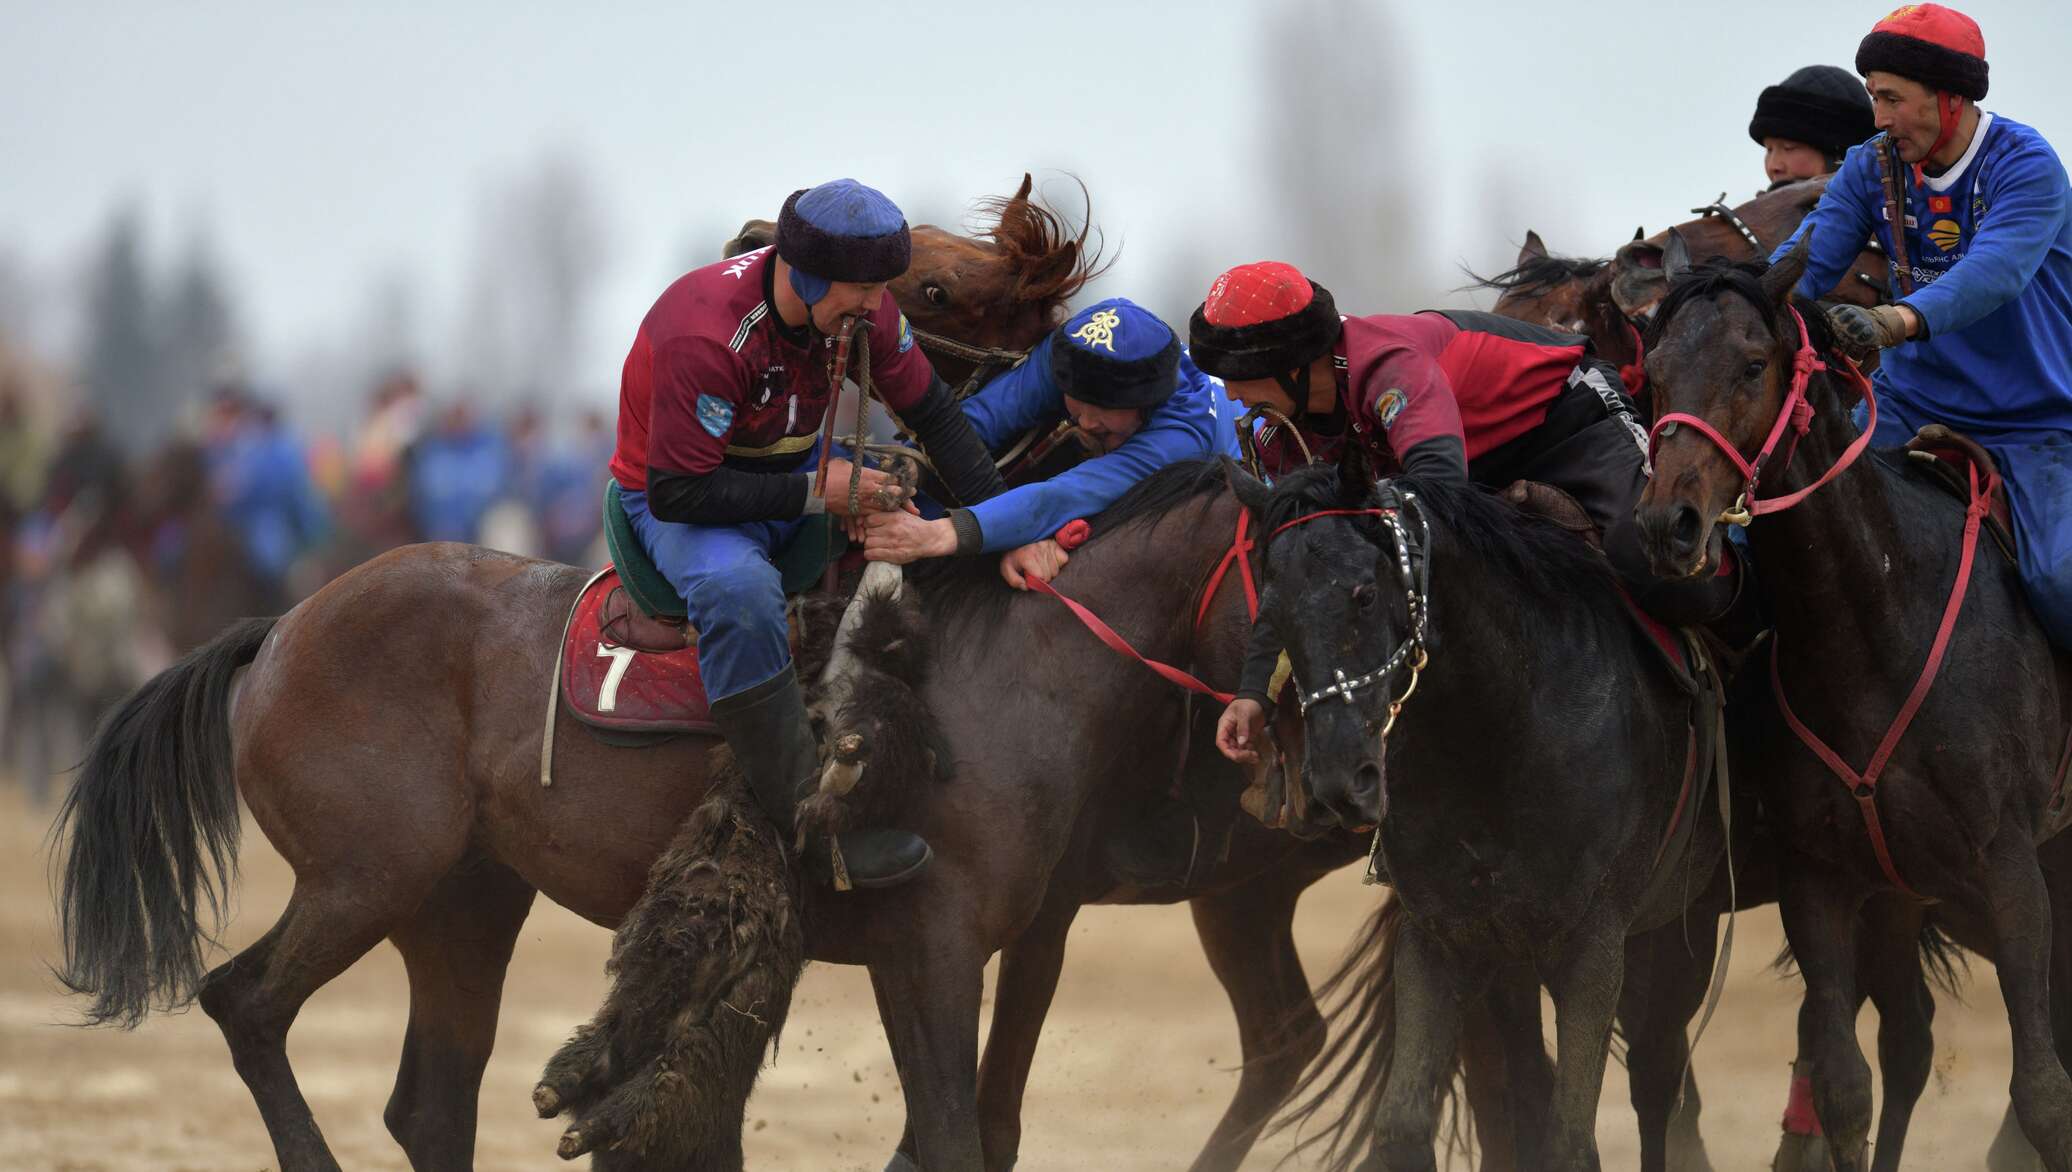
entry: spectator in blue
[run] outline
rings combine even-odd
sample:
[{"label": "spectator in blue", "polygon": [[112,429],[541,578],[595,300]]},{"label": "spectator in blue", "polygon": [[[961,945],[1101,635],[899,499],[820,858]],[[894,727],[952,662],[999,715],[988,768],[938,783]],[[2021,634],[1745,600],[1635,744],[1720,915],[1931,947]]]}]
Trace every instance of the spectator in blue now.
[{"label": "spectator in blue", "polygon": [[421,438],[413,451],[409,471],[411,512],[421,540],[471,542],[477,539],[484,514],[506,492],[511,476],[511,462],[505,441],[496,430],[479,422],[472,408],[464,400],[447,407],[435,429]]},{"label": "spectator in blue", "polygon": [[204,446],[215,508],[241,539],[251,567],[269,589],[280,591],[295,560],[322,540],[329,528],[328,513],[312,482],[305,447],[280,420],[275,409],[234,387],[216,392]]}]

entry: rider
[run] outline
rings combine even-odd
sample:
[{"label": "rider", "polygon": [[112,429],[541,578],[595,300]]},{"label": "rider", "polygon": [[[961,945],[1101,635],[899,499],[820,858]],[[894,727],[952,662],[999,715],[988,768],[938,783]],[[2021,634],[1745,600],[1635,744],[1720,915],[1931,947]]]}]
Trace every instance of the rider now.
[{"label": "rider", "polygon": [[1033,428],[1049,429],[1068,416],[1101,453],[1043,482],[1021,485],[969,508],[952,508],[946,517],[930,520],[897,510],[867,517],[866,557],[902,564],[924,557],[1001,552],[1000,572],[1010,586],[1026,590],[1029,576],[1050,582],[1069,558],[1053,536],[1068,521],[1093,516],[1154,471],[1182,460],[1237,453],[1234,428],[1218,415],[1219,383],[1198,371],[1165,321],[1125,298],[1112,298],[1083,309],[1059,326],[1024,362],[995,378],[962,406],[982,441],[994,448]]},{"label": "rider", "polygon": [[[1660,620],[1680,625],[1747,619],[1754,593],[1743,589],[1747,562],[1724,555],[1719,575],[1698,581],[1657,582],[1642,551],[1632,513],[1646,479],[1645,434],[1614,370],[1591,354],[1586,339],[1492,314],[1453,310],[1342,318],[1327,291],[1287,264],[1269,261],[1237,266],[1218,277],[1191,322],[1191,352],[1202,369],[1223,379],[1231,398],[1278,413],[1256,436],[1267,474],[1275,475],[1304,462],[1303,443],[1319,459],[1337,461],[1357,451],[1378,475],[1397,472],[1497,487],[1522,479],[1546,482],[1572,495],[1599,527],[1607,556],[1631,595]],[[1281,642],[1264,623],[1255,626],[1239,689],[1218,725],[1218,746],[1234,760],[1255,762]]]},{"label": "rider", "polygon": [[1876,132],[1871,104],[1862,86],[1850,72],[1833,65],[1812,65],[1797,70],[1779,84],[1766,87],[1760,94],[1749,129],[1750,137],[1765,150],[1764,166],[1771,189],[1836,171],[1849,148],[1870,138]]},{"label": "rider", "polygon": [[[1841,333],[1860,347],[1889,347],[1874,376],[1879,399],[1876,444],[1897,447],[1923,425],[1938,422],[1971,435],[1996,458],[2012,508],[2023,583],[2047,633],[2058,646],[2072,648],[2072,419],[2072,200],[2064,167],[2051,147],[2033,128],[1976,107],[1987,91],[1988,70],[1981,33],[1972,19],[1939,4],[1903,7],[1873,27],[1856,54],[1883,136],[1852,150],[1818,205],[1773,261],[1811,232],[1811,255],[1797,292],[1812,298],[1832,287],[1873,232],[1894,258],[1895,304],[1872,307],[1838,306],[1828,312]],[[1879,156],[1888,141],[1898,154],[1884,164],[1903,200],[1905,273],[1891,237]]]},{"label": "rider", "polygon": [[[638,540],[682,597],[699,642],[700,664],[713,716],[763,809],[788,833],[801,792],[818,768],[818,754],[789,652],[781,577],[770,558],[812,513],[831,512],[855,528],[866,515],[906,508],[899,482],[880,471],[831,458],[823,495],[813,494],[817,431],[832,399],[828,364],[837,336],[857,327],[869,338],[870,374],[881,397],[917,435],[953,497],[972,504],[997,492],[1000,481],[987,452],[920,350],[885,284],[908,269],[911,246],[904,215],[883,193],[844,178],[791,194],[782,208],[774,246],[696,269],[670,285],[644,319],[624,366],[616,451],[610,465]],[[889,886],[917,875],[932,855],[927,843],[907,830],[869,829],[842,834],[839,846],[855,886]],[[851,479],[858,481],[858,515],[849,515]]]}]

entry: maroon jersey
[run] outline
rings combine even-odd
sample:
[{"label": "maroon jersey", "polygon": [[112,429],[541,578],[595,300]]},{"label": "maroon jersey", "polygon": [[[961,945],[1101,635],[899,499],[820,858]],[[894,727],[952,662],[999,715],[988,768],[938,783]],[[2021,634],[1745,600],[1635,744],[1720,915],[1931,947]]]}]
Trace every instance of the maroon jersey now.
[{"label": "maroon jersey", "polygon": [[[665,290],[642,322],[623,368],[616,448],[610,464],[611,475],[625,488],[646,489],[649,466],[690,476],[706,475],[723,463],[753,471],[780,472],[795,469],[817,441],[817,431],[831,400],[826,364],[831,351],[805,329],[785,328],[772,305],[773,251],[767,248],[693,270]],[[861,328],[869,337],[871,374],[878,394],[895,412],[916,406],[929,389],[934,375],[889,292]]]},{"label": "maroon jersey", "polygon": [[[1342,318],[1343,332],[1333,351],[1337,389],[1346,427],[1341,435],[1325,435],[1304,427],[1301,436],[1318,459],[1336,463],[1349,443],[1361,445],[1378,474],[1402,471],[1410,454],[1424,444],[1438,444],[1458,453],[1463,464],[1530,431],[1545,419],[1548,409],[1587,352],[1582,338],[1490,314],[1468,311],[1429,311],[1416,314]],[[1302,465],[1301,446],[1279,426],[1262,429],[1259,436],[1269,475]]]}]

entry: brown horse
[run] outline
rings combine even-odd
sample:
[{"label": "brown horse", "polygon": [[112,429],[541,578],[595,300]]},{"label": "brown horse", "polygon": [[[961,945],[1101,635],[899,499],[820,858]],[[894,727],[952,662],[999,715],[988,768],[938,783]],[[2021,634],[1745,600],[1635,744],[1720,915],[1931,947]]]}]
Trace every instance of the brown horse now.
[{"label": "brown horse", "polygon": [[1487,278],[1470,273],[1474,287],[1495,290],[1499,295],[1492,312],[1589,337],[1597,355],[1619,367],[1629,392],[1637,397],[1642,393],[1641,340],[1638,325],[1628,318],[1612,294],[1613,271],[1609,260],[1560,256],[1550,252],[1535,231],[1528,231],[1514,268]]},{"label": "brown horse", "polygon": [[[1636,239],[1621,247],[1612,259],[1611,288],[1618,307],[1630,318],[1645,319],[1667,293],[1669,283],[1664,258],[1671,230],[1680,234],[1694,260],[1720,257],[1732,260],[1764,259],[1787,239],[1817,204],[1830,178],[1824,175],[1768,191],[1730,209],[1721,202],[1693,209],[1699,217],[1644,239]],[[1889,263],[1881,250],[1867,246],[1829,297],[1862,305],[1875,305],[1886,299]]]}]

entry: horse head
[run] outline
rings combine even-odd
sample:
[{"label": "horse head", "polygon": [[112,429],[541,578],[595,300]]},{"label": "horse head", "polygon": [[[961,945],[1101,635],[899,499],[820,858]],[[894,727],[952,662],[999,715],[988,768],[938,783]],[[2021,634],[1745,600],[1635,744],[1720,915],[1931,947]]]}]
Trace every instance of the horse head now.
[{"label": "horse head", "polygon": [[1266,538],[1260,618],[1279,632],[1293,669],[1284,700],[1300,703],[1304,714],[1303,773],[1314,803],[1348,829],[1378,824],[1386,813],[1384,736],[1421,663],[1422,591],[1407,566],[1424,555],[1420,528],[1405,519],[1400,501],[1385,505],[1369,472],[1356,460],[1338,467],[1314,466],[1283,477],[1271,491],[1256,482],[1238,484],[1239,497],[1259,518]]},{"label": "horse head", "polygon": [[[1062,320],[1067,302],[1102,270],[1098,245],[1088,248],[1091,229],[1090,201],[1075,233],[1061,214],[1032,197],[1033,178],[1026,174],[1014,195],[981,200],[975,209],[984,226],[970,236],[931,224],[912,228],[912,259],[907,272],[890,283],[894,298],[912,325],[925,333],[983,349],[1028,350]],[[776,225],[766,220],[750,220],[725,246],[728,257],[774,243]],[[974,366],[969,359],[936,352],[930,359],[945,379],[955,385],[969,375]]]},{"label": "horse head", "polygon": [[[1637,517],[1654,571],[1666,577],[1698,576],[1716,568],[1724,532],[1718,523],[1750,488],[1747,475],[1720,445],[1721,439],[1745,460],[1755,460],[1775,430],[1793,382],[1795,357],[1801,342],[1800,327],[1792,312],[1792,291],[1805,269],[1809,239],[1805,238],[1777,264],[1715,262],[1693,268],[1677,278],[1652,325],[1646,348],[1646,367],[1658,414],[1652,475],[1639,501]],[[1668,418],[1673,414],[1694,417],[1719,435],[1716,441],[1701,428]],[[1805,314],[1809,330],[1821,330],[1825,320],[1809,307]]]},{"label": "horse head", "polygon": [[[1610,289],[1620,308],[1630,317],[1643,318],[1653,312],[1667,294],[1672,276],[1664,257],[1671,231],[1681,236],[1692,258],[1765,259],[1767,252],[1786,240],[1818,203],[1830,177],[1824,175],[1768,191],[1730,209],[1720,202],[1698,210],[1699,216],[1658,234],[1630,241],[1614,253]],[[1744,228],[1760,242],[1760,248],[1751,244]]]}]

